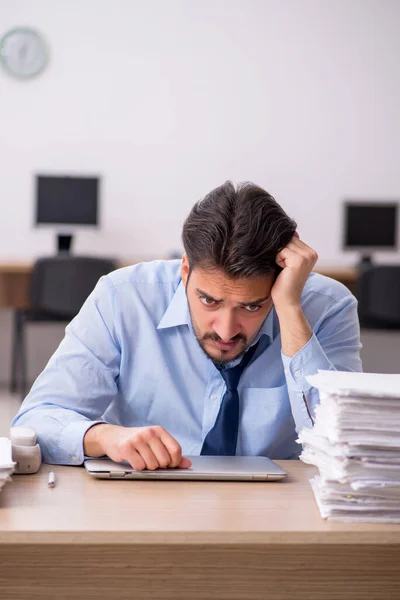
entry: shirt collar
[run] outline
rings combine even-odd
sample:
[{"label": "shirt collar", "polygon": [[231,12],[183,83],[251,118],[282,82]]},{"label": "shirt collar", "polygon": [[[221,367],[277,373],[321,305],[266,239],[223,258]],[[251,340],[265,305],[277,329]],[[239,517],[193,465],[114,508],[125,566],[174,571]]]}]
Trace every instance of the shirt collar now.
[{"label": "shirt collar", "polygon": [[185,286],[183,284],[181,279],[179,284],[172,299],[158,325],[156,329],[161,329],[183,325],[187,325],[190,326],[191,322],[188,304],[187,302]]},{"label": "shirt collar", "polygon": [[[172,299],[158,325],[156,329],[163,329],[176,326],[187,325],[191,330],[192,327],[191,319],[187,300],[185,287],[181,279],[179,284]],[[279,325],[275,309],[272,306],[272,308],[264,321],[258,333],[254,343],[264,334],[272,341],[276,336],[279,331]]]}]

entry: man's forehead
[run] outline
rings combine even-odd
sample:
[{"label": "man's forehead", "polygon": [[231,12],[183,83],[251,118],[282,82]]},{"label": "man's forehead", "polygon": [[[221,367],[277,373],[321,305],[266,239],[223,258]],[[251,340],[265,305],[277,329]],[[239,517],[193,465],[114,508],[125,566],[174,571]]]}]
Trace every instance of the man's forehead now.
[{"label": "man's forehead", "polygon": [[199,289],[216,299],[234,299],[240,302],[246,303],[256,299],[264,298],[269,296],[274,280],[274,276],[272,273],[270,276],[233,279],[227,276],[223,271],[216,269],[206,269],[195,268],[191,274],[191,283],[195,289]]}]

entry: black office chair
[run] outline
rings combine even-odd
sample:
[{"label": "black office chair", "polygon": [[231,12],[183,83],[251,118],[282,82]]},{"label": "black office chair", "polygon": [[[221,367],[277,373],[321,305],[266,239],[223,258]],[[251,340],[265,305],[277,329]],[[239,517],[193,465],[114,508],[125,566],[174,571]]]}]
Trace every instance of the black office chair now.
[{"label": "black office chair", "polygon": [[358,284],[358,310],[361,327],[375,329],[400,329],[400,265],[374,265],[360,272]]},{"label": "black office chair", "polygon": [[116,269],[116,262],[110,259],[65,255],[60,255],[52,257],[38,259],[34,265],[31,277],[30,290],[30,308],[25,310],[17,310],[14,317],[14,323],[11,374],[11,392],[20,391],[22,400],[26,394],[26,363],[25,330],[26,324],[30,322],[68,322],[74,318],[87,298],[94,288],[100,277]]}]

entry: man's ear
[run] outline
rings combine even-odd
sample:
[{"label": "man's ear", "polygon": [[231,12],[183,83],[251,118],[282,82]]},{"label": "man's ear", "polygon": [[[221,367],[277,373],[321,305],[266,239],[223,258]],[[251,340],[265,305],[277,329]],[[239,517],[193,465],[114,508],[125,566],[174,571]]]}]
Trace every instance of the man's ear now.
[{"label": "man's ear", "polygon": [[184,285],[186,287],[190,271],[189,263],[188,258],[186,254],[184,254],[182,258],[181,269],[181,278]]},{"label": "man's ear", "polygon": [[299,233],[296,231],[294,233],[294,237],[298,238],[299,240],[300,238]]}]

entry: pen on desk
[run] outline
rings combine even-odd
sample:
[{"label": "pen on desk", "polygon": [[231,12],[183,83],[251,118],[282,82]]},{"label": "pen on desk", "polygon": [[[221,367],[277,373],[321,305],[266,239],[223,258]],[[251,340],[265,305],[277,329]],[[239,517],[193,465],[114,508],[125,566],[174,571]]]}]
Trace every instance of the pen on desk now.
[{"label": "pen on desk", "polygon": [[54,471],[50,471],[49,473],[48,484],[49,487],[54,487],[56,482],[55,474]]}]

